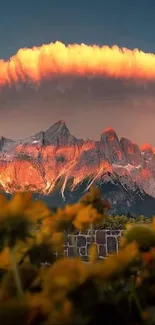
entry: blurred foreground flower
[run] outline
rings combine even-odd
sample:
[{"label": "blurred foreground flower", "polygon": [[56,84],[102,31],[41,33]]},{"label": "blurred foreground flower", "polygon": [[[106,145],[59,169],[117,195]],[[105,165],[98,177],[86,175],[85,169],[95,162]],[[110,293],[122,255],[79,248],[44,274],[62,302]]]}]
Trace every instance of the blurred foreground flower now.
[{"label": "blurred foreground flower", "polygon": [[126,230],[123,235],[123,237],[121,241],[121,247],[124,247],[130,243],[135,242],[136,242],[138,247],[141,252],[146,252],[150,251],[151,248],[155,247],[155,231],[151,228],[146,225],[135,225],[131,226],[128,226]]},{"label": "blurred foreground flower", "polygon": [[94,243],[93,245],[92,243],[89,249],[90,262],[94,263],[96,261],[98,254],[98,249],[97,244]]},{"label": "blurred foreground flower", "polygon": [[61,254],[63,253],[63,248],[64,240],[65,236],[64,238],[64,233],[62,232],[57,232],[53,234],[51,240],[51,242],[55,251]]},{"label": "blurred foreground flower", "polygon": [[95,225],[99,223],[102,217],[100,214],[98,214],[97,210],[92,207],[92,205],[87,205],[89,206],[81,206],[81,208],[77,213],[74,220],[73,221],[73,225],[78,229],[82,231],[88,229],[91,224]]},{"label": "blurred foreground flower", "polygon": [[48,270],[44,279],[44,285],[43,283],[44,289],[46,294],[53,297],[53,299],[57,299],[57,295],[54,295],[54,293],[59,292],[60,296],[64,298],[64,293],[66,296],[66,293],[74,288],[78,285],[83,283],[87,277],[88,273],[89,265],[87,265],[79,258],[64,258],[59,260]]},{"label": "blurred foreground flower", "polygon": [[100,189],[99,188],[92,185],[88,193],[84,194],[80,201],[81,204],[88,206],[88,205],[92,205],[93,208],[100,214],[104,215],[105,212],[110,209],[110,205],[109,202],[101,197]]},{"label": "blurred foreground flower", "polygon": [[15,194],[14,194],[11,200],[7,200],[1,193],[0,196],[0,239],[1,249],[7,245],[11,247],[15,245],[16,241],[20,240],[22,241],[26,239],[26,238],[30,236],[30,230],[31,225],[35,223],[39,219],[41,219],[50,215],[50,211],[44,203],[39,201],[32,201],[32,194],[28,192],[20,192]]},{"label": "blurred foreground flower", "polygon": [[28,238],[33,236],[30,231],[31,226],[34,222],[40,218],[47,216],[50,212],[45,205],[41,202],[37,201],[37,202],[32,200],[32,194],[29,192],[20,192],[14,194],[11,200],[7,200],[4,195],[0,194],[0,250],[2,251],[5,247],[9,247],[10,258],[13,271],[18,292],[18,295],[22,296],[23,294],[21,286],[20,279],[17,266],[15,252],[15,246],[18,242],[22,242],[27,240]]},{"label": "blurred foreground flower", "polygon": [[117,276],[122,273],[139,254],[139,251],[136,243],[134,242],[133,242],[129,244],[124,248],[119,253],[112,256],[102,262],[100,262],[93,264],[92,271],[92,275],[95,276],[96,280],[100,282],[101,278],[104,283],[104,280],[107,281]]},{"label": "blurred foreground flower", "polygon": [[[27,260],[33,265],[38,266],[36,267],[40,268],[41,264],[46,262],[46,261],[51,264],[55,263],[56,258],[56,254],[55,256],[56,249],[58,249],[58,240],[57,238],[57,243],[52,241],[53,236],[48,236],[43,233],[42,234],[42,229],[38,232],[37,232],[33,238],[28,238],[26,243],[23,243],[23,248],[25,248],[25,253],[24,250],[20,261],[20,265],[21,265]],[[22,244],[20,244],[20,249],[22,252]],[[59,247],[60,245],[60,237],[59,239]]]},{"label": "blurred foreground flower", "polygon": [[63,258],[58,261],[50,268],[49,268],[44,276],[43,285],[44,294],[47,299],[52,301],[51,306],[51,310],[48,319],[48,323],[53,324],[73,324],[73,317],[75,317],[74,312],[74,307],[71,299],[68,298],[69,294],[85,282],[87,278],[89,266],[81,261],[80,258]]},{"label": "blurred foreground flower", "polygon": [[84,231],[82,230],[88,229],[90,225],[94,226],[101,223],[105,216],[104,212],[110,208],[109,203],[101,198],[99,188],[91,187],[89,192],[83,196],[79,203],[76,203],[71,205],[67,205],[62,208],[58,208],[55,214],[50,217],[45,218],[42,223],[42,231],[46,234],[51,234],[55,232],[64,232],[64,231],[68,233],[73,234],[76,229]]},{"label": "blurred foreground flower", "polygon": [[69,205],[67,205],[63,208],[59,208],[55,214],[50,218],[43,220],[43,230],[46,226],[49,228],[50,228],[51,233],[56,232],[62,232],[66,231],[66,232],[70,233],[74,232],[75,228],[73,224],[73,220],[75,219],[76,215],[81,208],[81,206],[78,202],[77,204]]}]

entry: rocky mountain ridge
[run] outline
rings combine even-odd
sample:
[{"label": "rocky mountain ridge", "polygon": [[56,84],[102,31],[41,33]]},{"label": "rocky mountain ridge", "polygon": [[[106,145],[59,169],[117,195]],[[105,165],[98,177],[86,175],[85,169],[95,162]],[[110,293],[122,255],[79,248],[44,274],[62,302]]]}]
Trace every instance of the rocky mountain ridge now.
[{"label": "rocky mountain ridge", "polygon": [[13,193],[18,190],[31,190],[42,195],[51,195],[59,188],[59,192],[63,201],[67,200],[67,192],[75,193],[80,185],[86,183],[82,191],[87,191],[93,182],[102,187],[107,183],[119,182],[124,190],[124,191],[133,192],[138,188],[141,192],[155,198],[155,151],[151,146],[145,145],[141,148],[136,144],[125,138],[119,139],[114,129],[110,128],[105,129],[102,133],[99,141],[78,139],[71,135],[64,121],[58,121],[44,132],[42,131],[33,136],[17,141],[10,140],[3,137],[0,138],[0,187],[2,191],[9,193]]}]

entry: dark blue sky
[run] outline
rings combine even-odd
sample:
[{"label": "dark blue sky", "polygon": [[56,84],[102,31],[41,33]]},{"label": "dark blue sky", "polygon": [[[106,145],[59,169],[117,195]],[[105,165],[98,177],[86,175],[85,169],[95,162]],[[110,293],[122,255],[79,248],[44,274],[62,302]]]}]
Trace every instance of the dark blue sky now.
[{"label": "dark blue sky", "polygon": [[145,51],[155,52],[155,0],[98,0],[94,1],[84,0],[25,0],[1,0],[0,5],[0,58],[8,59],[11,55],[15,54],[18,49],[22,47],[30,47],[59,40],[65,43],[79,43],[83,42],[88,44],[95,43],[100,45],[104,44],[111,45],[116,44],[120,46],[125,46],[131,48],[137,47]]}]

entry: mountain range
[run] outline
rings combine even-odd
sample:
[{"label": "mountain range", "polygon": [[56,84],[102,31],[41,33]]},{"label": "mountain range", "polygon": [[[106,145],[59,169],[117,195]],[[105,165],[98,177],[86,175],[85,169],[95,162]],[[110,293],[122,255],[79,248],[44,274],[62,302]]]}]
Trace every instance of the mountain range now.
[{"label": "mountain range", "polygon": [[21,140],[15,141],[2,137],[0,139],[0,190],[5,193],[12,194],[17,191],[32,190],[36,198],[41,197],[50,205],[62,206],[67,203],[76,202],[89,188],[93,184],[100,187],[101,192],[104,197],[110,201],[111,205],[111,213],[132,213],[136,215],[142,214],[148,216],[154,215],[155,209],[155,150],[148,144],[140,147],[128,139],[124,138],[119,139],[114,129],[110,128],[105,129],[101,134],[99,141],[78,139],[71,135],[64,121],[60,120],[46,130]]}]

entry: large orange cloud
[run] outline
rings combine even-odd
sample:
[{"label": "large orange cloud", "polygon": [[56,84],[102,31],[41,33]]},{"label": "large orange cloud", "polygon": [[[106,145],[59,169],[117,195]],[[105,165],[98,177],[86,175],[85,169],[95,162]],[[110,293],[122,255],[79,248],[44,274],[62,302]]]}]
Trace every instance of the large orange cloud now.
[{"label": "large orange cloud", "polygon": [[40,47],[34,47],[31,49],[24,48],[19,50],[15,55],[11,57],[8,61],[0,60],[0,86],[10,85],[19,82],[23,82],[30,81],[36,84],[40,82],[41,80],[53,77],[59,75],[68,75],[83,76],[87,75],[92,77],[96,75],[101,76],[106,76],[114,78],[120,78],[142,80],[146,80],[148,81],[155,80],[155,55],[150,53],[145,53],[136,49],[135,50],[131,50],[124,48],[121,49],[115,45],[111,48],[107,46],[100,47],[95,45],[90,46],[83,44],[80,45],[76,44],[65,46],[61,41],[47,45],[43,45]]}]

